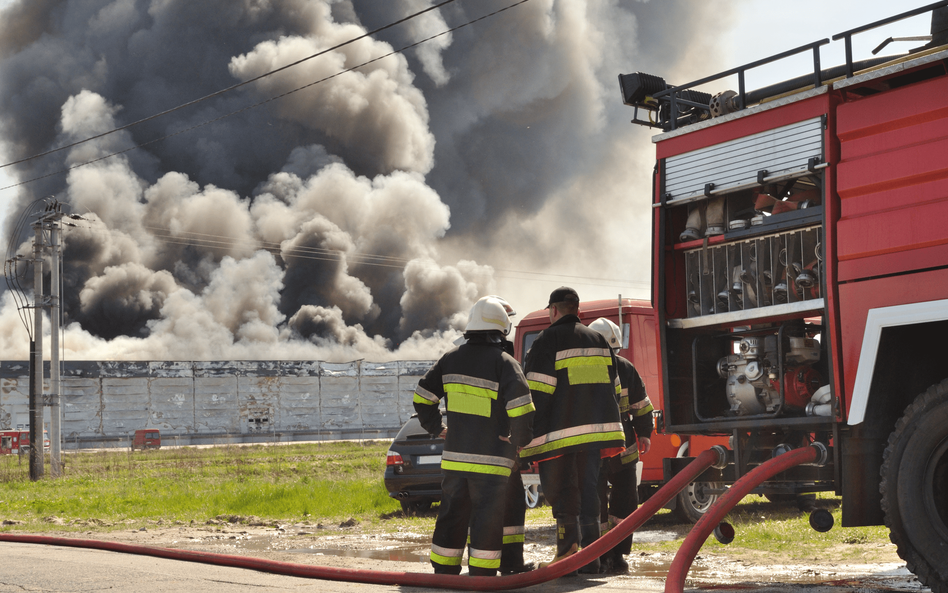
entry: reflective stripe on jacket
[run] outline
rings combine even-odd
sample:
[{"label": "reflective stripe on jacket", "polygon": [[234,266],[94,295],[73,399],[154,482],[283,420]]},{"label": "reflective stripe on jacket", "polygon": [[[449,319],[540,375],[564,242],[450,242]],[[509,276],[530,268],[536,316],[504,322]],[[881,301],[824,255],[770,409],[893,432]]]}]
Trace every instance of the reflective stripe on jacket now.
[{"label": "reflective stripe on jacket", "polygon": [[[491,341],[487,336],[475,334],[469,337],[468,342],[446,353],[419,382],[414,394],[413,404],[423,428],[431,434],[439,434],[442,428],[439,404],[443,398],[446,403],[448,429],[445,441],[441,467],[445,471],[500,477],[506,479],[516,464],[516,448],[530,442],[535,410],[528,383],[517,361],[503,350],[502,344]],[[503,441],[500,437],[510,438],[510,442]]]},{"label": "reflective stripe on jacket", "polygon": [[537,337],[527,355],[524,367],[537,411],[534,426],[535,437],[521,452],[521,459],[528,461],[548,459],[573,451],[623,447],[625,438],[616,402],[620,387],[613,353],[601,335],[583,325],[575,315],[566,315],[559,319]]}]

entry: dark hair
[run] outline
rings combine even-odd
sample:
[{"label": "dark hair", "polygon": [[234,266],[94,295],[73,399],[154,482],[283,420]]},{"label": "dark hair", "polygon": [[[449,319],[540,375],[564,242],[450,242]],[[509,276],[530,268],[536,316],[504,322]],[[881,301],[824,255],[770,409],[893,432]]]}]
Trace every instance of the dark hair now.
[{"label": "dark hair", "polygon": [[579,302],[570,300],[571,301],[563,301],[551,304],[550,307],[555,307],[560,314],[563,315],[573,314],[574,315],[578,314],[579,310]]}]

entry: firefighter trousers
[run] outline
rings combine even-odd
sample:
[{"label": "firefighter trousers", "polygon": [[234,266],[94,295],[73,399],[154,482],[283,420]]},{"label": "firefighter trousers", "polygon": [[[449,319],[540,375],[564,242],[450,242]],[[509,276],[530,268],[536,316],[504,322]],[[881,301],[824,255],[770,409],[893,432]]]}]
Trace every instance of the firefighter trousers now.
[{"label": "firefighter trousers", "polygon": [[524,566],[523,550],[525,538],[525,530],[526,502],[522,477],[519,469],[514,469],[507,483],[503,528],[503,541],[501,563],[501,571],[520,572]]},{"label": "firefighter trousers", "polygon": [[[604,534],[616,524],[636,510],[638,506],[638,498],[636,480],[636,463],[632,462],[624,465],[615,457],[603,461],[599,482],[599,496],[601,508],[601,533]],[[622,555],[627,555],[631,552],[632,534],[615,546],[613,550]],[[611,496],[607,482],[612,484]]]},{"label": "firefighter trousers", "polygon": [[494,576],[500,567],[503,536],[503,520],[508,482],[506,477],[473,475],[468,473],[446,471],[442,483],[442,497],[432,540],[430,560],[436,574],[460,574],[462,555],[470,532],[469,573],[473,576]]}]

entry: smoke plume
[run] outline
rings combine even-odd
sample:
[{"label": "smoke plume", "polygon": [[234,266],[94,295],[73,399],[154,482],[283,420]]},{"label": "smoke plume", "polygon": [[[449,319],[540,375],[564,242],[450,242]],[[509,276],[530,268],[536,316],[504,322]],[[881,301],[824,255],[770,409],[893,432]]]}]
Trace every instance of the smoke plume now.
[{"label": "smoke plume", "polygon": [[[0,11],[0,154],[5,162],[19,160],[144,120],[137,125],[4,169],[24,184],[0,192],[8,207],[7,240],[20,213],[38,198],[52,196],[80,217],[64,229],[63,312],[66,359],[184,360],[255,359],[383,360],[439,357],[462,332],[470,306],[484,294],[501,294],[523,313],[542,307],[550,290],[564,283],[578,287],[582,299],[648,295],[651,132],[630,125],[615,82],[618,73],[645,69],[677,82],[696,77],[716,52],[710,35],[733,9],[679,0],[532,0],[402,52],[395,51],[514,3],[510,0],[459,0],[413,20],[330,51],[324,51],[432,5],[432,0],[14,0]],[[9,291],[0,306],[0,358],[26,359],[29,345]],[[240,83],[247,84],[160,117],[151,116]],[[30,253],[32,237],[11,237],[21,253]],[[325,53],[271,75],[267,73],[321,52]],[[21,265],[22,283],[31,284],[32,275]]]}]

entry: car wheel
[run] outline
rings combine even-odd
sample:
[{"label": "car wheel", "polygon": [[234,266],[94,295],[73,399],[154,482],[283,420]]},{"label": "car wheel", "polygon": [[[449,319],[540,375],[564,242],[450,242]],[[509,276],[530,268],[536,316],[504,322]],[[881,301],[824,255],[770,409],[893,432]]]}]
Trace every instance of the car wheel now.
[{"label": "car wheel", "polygon": [[416,501],[410,502],[404,501],[400,501],[402,511],[407,514],[416,514],[425,512],[431,509],[432,501]]},{"label": "car wheel", "polygon": [[537,485],[525,485],[524,489],[526,505],[529,508],[536,508],[540,503],[540,497],[539,490]]},{"label": "car wheel", "polygon": [[724,486],[721,482],[692,482],[678,494],[675,513],[680,520],[687,522],[696,523],[718,499],[719,495],[710,493],[710,490],[717,490]]}]

